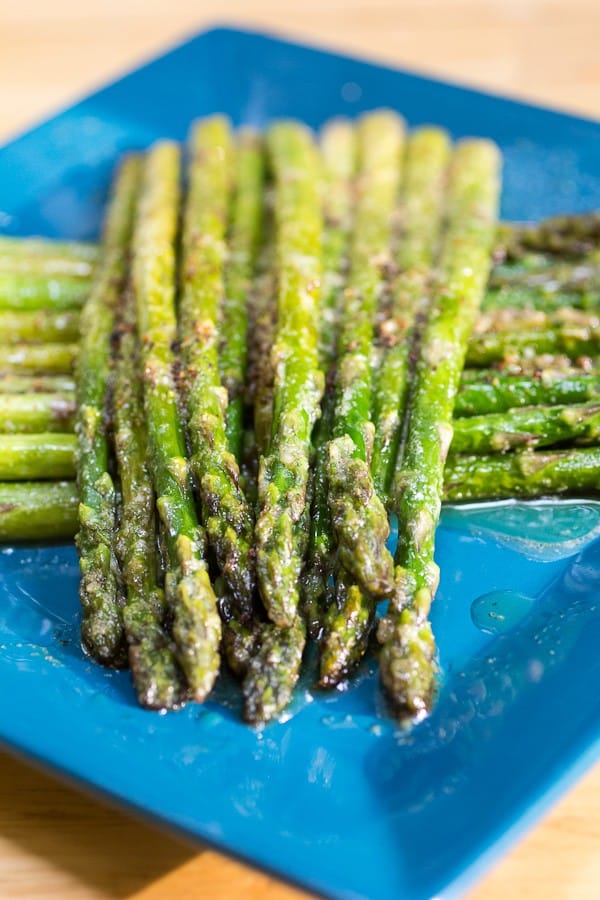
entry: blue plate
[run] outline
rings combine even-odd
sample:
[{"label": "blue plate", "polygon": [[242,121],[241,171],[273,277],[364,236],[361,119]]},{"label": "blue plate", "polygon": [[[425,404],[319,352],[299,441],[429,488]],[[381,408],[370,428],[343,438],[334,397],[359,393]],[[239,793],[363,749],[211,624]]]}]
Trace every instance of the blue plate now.
[{"label": "blue plate", "polygon": [[[447,510],[437,543],[442,582],[432,615],[445,675],[435,713],[409,733],[398,732],[383,714],[375,673],[366,665],[347,692],[314,696],[306,680],[287,719],[258,733],[238,722],[236,687],[224,683],[208,704],[161,716],[137,708],[127,674],[103,671],[83,656],[78,641],[77,562],[73,546],[6,548],[0,553],[0,736],[9,746],[188,835],[199,838],[323,894],[341,897],[418,898],[458,891],[597,756],[600,734],[600,577],[599,506],[592,502]],[[227,111],[235,121],[261,125],[275,116],[296,116],[317,127],[328,117],[386,105],[399,109],[412,125],[436,121],[456,135],[485,134],[499,141],[505,157],[503,215],[527,220],[560,211],[600,207],[600,126],[591,122],[258,35],[220,29],[199,36],[69,109],[0,150],[0,225],[6,233],[93,238],[97,233],[110,172],[121,151],[145,147],[159,136],[184,137],[191,118],[216,111]]]}]

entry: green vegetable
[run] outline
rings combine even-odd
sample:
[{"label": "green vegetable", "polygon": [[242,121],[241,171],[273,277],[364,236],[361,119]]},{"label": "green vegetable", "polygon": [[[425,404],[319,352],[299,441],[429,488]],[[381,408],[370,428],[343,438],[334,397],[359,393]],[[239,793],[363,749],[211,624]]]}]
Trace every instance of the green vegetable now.
[{"label": "green vegetable", "polygon": [[184,379],[192,469],[198,485],[202,504],[202,518],[212,548],[240,618],[248,619],[252,614],[255,579],[253,552],[253,517],[239,482],[240,476],[237,461],[229,449],[226,427],[227,394],[220,382],[218,370],[218,329],[219,305],[224,292],[225,239],[228,215],[233,151],[228,123],[221,117],[213,117],[197,123],[192,132],[188,195],[184,219],[179,334],[185,370]]},{"label": "green vegetable", "polygon": [[76,407],[74,394],[63,394],[37,393],[17,394],[9,393],[0,394],[0,433],[10,434],[23,433],[61,432],[73,432]]},{"label": "green vegetable", "polygon": [[62,376],[50,375],[35,376],[6,373],[0,375],[0,394],[16,394],[45,393],[68,395],[75,391],[75,382],[73,377],[66,375]]},{"label": "green vegetable", "polygon": [[248,358],[248,295],[251,290],[263,231],[265,162],[262,142],[258,134],[251,129],[240,129],[234,165],[235,189],[232,202],[229,244],[224,273],[224,291],[222,305],[219,352],[219,377],[228,393],[228,404],[226,412],[226,430],[230,451],[239,463],[241,457],[243,437],[244,391]]},{"label": "green vegetable", "polygon": [[21,343],[17,344],[0,344],[0,372],[27,375],[66,375],[73,371],[77,358],[79,349],[78,345],[73,343],[50,343],[38,344]]},{"label": "green vegetable", "polygon": [[431,288],[431,276],[442,225],[446,172],[450,156],[450,146],[447,134],[440,129],[422,128],[412,133],[408,141],[401,198],[401,228],[394,261],[398,271],[391,285],[391,301],[384,317],[379,324],[380,341],[383,348],[381,365],[376,377],[373,410],[375,433],[371,472],[380,497],[387,497],[399,444],[401,425],[405,413],[410,377],[410,352],[413,345],[418,321],[425,311]]},{"label": "green vegetable", "polygon": [[77,475],[80,494],[78,546],[81,570],[80,597],[82,608],[82,636],[86,648],[99,662],[120,665],[124,662],[124,638],[122,618],[123,588],[115,552],[116,526],[116,495],[110,470],[107,428],[107,410],[112,336],[115,324],[115,310],[121,298],[126,276],[135,202],[139,185],[140,163],[137,157],[128,157],[122,164],[114,182],[102,239],[101,253],[90,295],[82,314],[77,379]]},{"label": "green vegetable", "polygon": [[453,427],[452,453],[483,454],[508,451],[517,448],[531,448],[549,446],[562,443],[597,443],[600,437],[600,405],[597,401],[586,404],[528,407],[492,414],[455,419]]},{"label": "green vegetable", "polygon": [[392,704],[402,713],[418,715],[428,708],[434,688],[435,666],[435,647],[428,616],[439,578],[434,558],[434,539],[441,506],[444,464],[452,436],[452,413],[470,334],[476,319],[490,269],[498,199],[500,158],[496,146],[487,141],[467,140],[459,143],[452,159],[447,200],[447,224],[442,243],[431,309],[422,336],[412,393],[405,447],[399,458],[393,489],[393,507],[398,516],[399,541],[396,556],[395,588],[388,613],[379,625],[378,637],[383,646],[380,658],[381,677]]},{"label": "green vegetable", "polygon": [[258,516],[256,526],[257,573],[261,596],[267,612],[273,622],[283,628],[294,626],[299,600],[299,578],[308,537],[306,516],[308,477],[312,430],[319,414],[319,405],[323,389],[323,376],[319,369],[317,328],[321,271],[321,248],[322,226],[319,193],[319,159],[310,131],[293,122],[280,122],[270,128],[267,135],[270,162],[275,178],[276,249],[278,278],[276,332],[271,358],[274,370],[274,389],[271,439],[267,455],[261,459],[258,487]]},{"label": "green vegetable", "polygon": [[[600,375],[581,371],[566,371],[559,369],[543,368],[530,374],[505,374],[501,371],[487,370],[465,370],[456,401],[454,411],[456,416],[486,415],[492,413],[501,413],[514,408],[547,404],[551,406],[565,404],[580,403],[600,397]],[[470,380],[473,372],[477,380]]]},{"label": "green vegetable", "polygon": [[76,533],[78,520],[77,515],[79,496],[74,482],[37,482],[8,482],[0,483],[0,540],[6,542],[47,540],[58,541],[71,539]]},{"label": "green vegetable", "polygon": [[77,342],[79,338],[79,311],[56,312],[51,310],[39,310],[30,312],[0,311],[0,339],[7,344],[23,342],[41,343],[50,342]]},{"label": "green vegetable", "polygon": [[354,127],[346,120],[338,119],[327,124],[321,135],[321,152],[323,172],[323,206],[324,218],[322,295],[319,313],[319,355],[321,368],[326,373],[326,388],[322,403],[322,411],[314,429],[313,442],[312,502],[309,540],[306,563],[301,576],[302,610],[310,635],[316,639],[323,625],[324,603],[329,579],[333,571],[335,542],[328,500],[326,471],[327,463],[327,446],[333,422],[335,363],[337,352],[338,319],[347,271],[355,168],[356,144]]},{"label": "green vegetable", "polygon": [[98,246],[90,243],[57,241],[43,238],[20,237],[16,238],[0,236],[0,271],[10,273],[18,272],[50,276],[77,276],[82,279],[90,278],[98,259]]},{"label": "green vegetable", "polygon": [[46,309],[61,311],[81,308],[87,299],[90,289],[89,279],[71,275],[54,275],[31,273],[20,271],[3,271],[0,267],[0,310],[31,311]]},{"label": "green vegetable", "polygon": [[471,456],[451,455],[448,459],[445,475],[445,497],[450,502],[516,498],[532,498],[548,495],[571,493],[599,492],[600,484],[600,447],[561,450],[528,450],[504,455],[484,456]]},{"label": "green vegetable", "polygon": [[113,413],[114,441],[120,481],[121,512],[116,544],[116,552],[122,571],[127,597],[123,610],[123,621],[128,644],[128,656],[138,700],[142,706],[152,709],[174,708],[186,699],[187,686],[165,627],[166,610],[164,594],[158,583],[160,567],[156,529],[156,500],[147,461],[147,438],[136,324],[135,298],[131,290],[127,290],[124,300],[118,343],[113,392]]},{"label": "green vegetable", "polygon": [[306,636],[306,628],[299,615],[289,627],[264,626],[259,648],[249,661],[243,683],[244,705],[243,714],[246,721],[255,724],[268,722],[281,712],[290,702],[295,684],[299,676]]},{"label": "green vegetable", "polygon": [[179,150],[175,144],[164,140],[151,147],[145,162],[134,237],[132,272],[136,299],[144,386],[144,412],[148,433],[149,462],[161,525],[161,535],[166,551],[165,597],[173,615],[173,632],[178,660],[186,676],[193,699],[201,703],[210,692],[218,674],[221,622],[204,555],[206,539],[197,519],[190,485],[184,435],[173,374],[176,327],[174,299],[175,289],[175,242],[179,202]]},{"label": "green vegetable", "polygon": [[340,560],[366,592],[376,596],[385,595],[392,587],[392,559],[385,546],[389,530],[385,509],[374,488],[369,468],[374,431],[371,419],[374,321],[385,285],[385,267],[389,266],[392,216],[397,205],[405,127],[397,115],[388,111],[381,111],[363,116],[358,125],[358,192],[350,253],[350,269],[341,314],[332,440],[328,446],[327,473],[329,503]]},{"label": "green vegetable", "polygon": [[56,433],[30,434],[21,433],[19,434],[0,434],[0,481],[53,479],[72,478],[75,474],[75,462],[76,440],[73,435]]}]

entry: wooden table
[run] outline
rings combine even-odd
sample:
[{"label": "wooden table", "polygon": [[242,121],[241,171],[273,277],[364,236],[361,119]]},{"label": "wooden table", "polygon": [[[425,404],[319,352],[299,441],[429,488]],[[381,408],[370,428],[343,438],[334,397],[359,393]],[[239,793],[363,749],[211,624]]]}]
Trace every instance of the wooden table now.
[{"label": "wooden table", "polygon": [[[0,141],[195,29],[226,19],[273,30],[466,82],[503,91],[595,116],[600,112],[600,9],[597,0],[570,0],[562,3],[540,0],[333,0],[305,0],[290,4],[277,0],[228,0],[226,11],[214,0],[55,0],[0,0]],[[19,897],[54,898],[181,898],[289,900],[302,894],[266,876],[208,850],[199,851],[67,788],[10,757],[0,754],[0,896],[6,900]],[[584,779],[527,838],[501,862],[471,894],[472,900],[503,900],[508,896],[560,900],[591,900],[600,894],[600,769]]]}]

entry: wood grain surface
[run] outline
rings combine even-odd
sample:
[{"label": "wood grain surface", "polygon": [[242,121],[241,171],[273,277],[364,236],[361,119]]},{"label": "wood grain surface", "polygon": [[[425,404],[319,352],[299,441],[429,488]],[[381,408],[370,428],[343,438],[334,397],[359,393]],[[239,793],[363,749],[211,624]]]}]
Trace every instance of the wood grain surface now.
[{"label": "wood grain surface", "polygon": [[[197,29],[226,20],[263,28],[468,83],[501,91],[594,116],[600,115],[600,6],[597,0],[301,0],[296,3],[281,0],[202,0],[0,0],[0,141]],[[267,876],[207,849],[198,850],[68,787],[21,762],[0,753],[0,897],[81,900],[89,898],[179,898],[291,900],[305,895]],[[600,769],[589,775],[469,893],[471,900],[504,900],[509,897],[555,900],[593,900],[600,895]]]}]

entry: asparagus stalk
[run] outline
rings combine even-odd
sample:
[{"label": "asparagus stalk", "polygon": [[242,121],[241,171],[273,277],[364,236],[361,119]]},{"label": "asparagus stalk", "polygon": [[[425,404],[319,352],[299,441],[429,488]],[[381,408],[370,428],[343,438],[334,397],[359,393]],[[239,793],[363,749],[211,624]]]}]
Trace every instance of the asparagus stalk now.
[{"label": "asparagus stalk", "polygon": [[12,271],[4,271],[0,270],[0,310],[29,311],[48,309],[59,311],[81,308],[86,301],[91,286],[88,279],[71,275],[53,275]]},{"label": "asparagus stalk", "polygon": [[173,372],[176,323],[174,303],[175,263],[174,241],[176,233],[179,196],[179,151],[175,144],[165,141],[153,145],[145,161],[134,236],[132,269],[140,338],[144,388],[144,413],[148,430],[149,467],[152,475],[167,558],[165,585],[166,600],[173,614],[173,630],[178,660],[186,676],[193,698],[200,703],[208,695],[218,674],[221,623],[204,556],[206,539],[197,519],[190,486],[183,426],[180,418]]},{"label": "asparagus stalk", "polygon": [[235,192],[232,204],[229,249],[224,275],[225,280],[221,322],[221,338],[219,348],[219,377],[228,393],[228,404],[226,412],[226,431],[230,451],[239,463],[241,458],[243,437],[244,392],[248,359],[248,295],[251,289],[263,228],[263,196],[265,169],[262,143],[257,133],[250,129],[242,129],[239,134],[235,163]]},{"label": "asparagus stalk", "polygon": [[334,400],[333,381],[335,376],[334,365],[337,347],[337,325],[347,269],[356,150],[354,126],[341,118],[326,125],[321,136],[321,152],[323,168],[323,208],[324,218],[322,296],[319,314],[319,358],[327,383],[322,405],[322,414],[316,424],[313,437],[313,484],[309,543],[306,562],[301,579],[303,615],[312,638],[317,638],[323,624],[323,604],[334,563],[335,543],[327,493],[327,445],[331,432]]},{"label": "asparagus stalk", "polygon": [[218,328],[219,306],[224,290],[225,239],[231,182],[232,146],[229,125],[222,117],[214,117],[198,123],[192,132],[189,190],[184,219],[180,314],[180,339],[185,369],[184,393],[186,398],[192,469],[198,484],[202,505],[202,516],[208,537],[239,617],[246,620],[252,616],[255,577],[253,551],[253,517],[240,485],[237,461],[229,449],[226,427],[227,393],[221,384],[218,371]]},{"label": "asparagus stalk", "polygon": [[76,440],[74,435],[54,433],[30,434],[21,433],[17,434],[0,434],[0,481],[74,478],[75,473],[75,462]]},{"label": "asparagus stalk", "polygon": [[48,375],[65,375],[72,372],[78,355],[78,345],[74,343],[53,343],[35,344],[24,343],[16,344],[0,344],[0,372],[4,373]]},{"label": "asparagus stalk", "polygon": [[221,649],[229,668],[239,679],[243,679],[246,674],[251,660],[256,657],[257,652],[261,644],[262,636],[265,629],[277,626],[270,626],[256,618],[248,623],[242,622],[234,616],[229,616],[222,603],[221,610],[224,621],[224,625]]},{"label": "asparagus stalk", "polygon": [[267,192],[266,204],[267,208],[267,215],[263,245],[259,255],[257,267],[257,277],[249,295],[249,322],[250,334],[248,356],[248,393],[253,413],[253,448],[247,438],[245,442],[245,450],[251,449],[251,455],[257,458],[266,454],[270,443],[273,407],[274,375],[271,353],[275,335],[276,312],[277,276],[271,204],[271,194]]},{"label": "asparagus stalk", "polygon": [[56,312],[52,310],[44,310],[20,312],[9,311],[0,311],[0,339],[7,344],[23,342],[42,343],[48,342],[65,343],[75,342],[79,341],[79,311]]},{"label": "asparagus stalk", "polygon": [[80,493],[78,545],[81,571],[80,594],[82,609],[82,637],[87,648],[98,661],[120,665],[124,660],[124,638],[121,609],[123,598],[121,579],[114,549],[116,530],[116,504],[115,489],[109,469],[109,453],[106,411],[112,336],[115,320],[115,309],[120,299],[126,275],[135,201],[139,182],[140,165],[138,158],[130,157],[124,161],[116,178],[104,228],[101,253],[91,293],[82,315],[81,328],[82,332],[77,377],[77,474]]},{"label": "asparagus stalk", "polygon": [[600,288],[600,258],[597,248],[592,254],[574,261],[536,255],[522,258],[518,263],[500,263],[492,270],[488,284],[488,289],[510,289],[536,292],[551,297],[556,294],[571,293],[575,295],[582,293],[595,295],[597,301]]},{"label": "asparagus stalk", "polygon": [[28,393],[24,394],[8,394],[0,394],[0,433],[8,434],[25,433],[60,432],[73,432],[76,407],[73,394]]},{"label": "asparagus stalk", "polygon": [[129,289],[126,293],[119,336],[113,396],[114,440],[121,487],[121,514],[116,544],[116,551],[122,571],[128,599],[123,607],[123,621],[128,644],[128,655],[138,699],[142,706],[152,709],[174,708],[185,700],[187,687],[164,625],[166,610],[164,594],[157,581],[159,570],[155,516],[155,497],[147,461],[147,436],[144,416],[143,393],[136,328],[135,298]]},{"label": "asparagus stalk", "polygon": [[324,228],[323,235],[323,259],[322,290],[319,314],[319,357],[322,370],[326,373],[334,363],[336,358],[338,322],[340,310],[340,294],[345,284],[348,264],[348,246],[352,223],[352,211],[353,191],[356,162],[356,142],[355,129],[349,121],[342,119],[334,119],[325,126],[320,137],[320,145],[322,164],[322,184]]},{"label": "asparagus stalk", "polygon": [[383,645],[380,660],[381,678],[393,705],[403,713],[422,714],[430,704],[435,674],[434,641],[427,615],[440,577],[433,558],[435,531],[440,513],[445,459],[452,435],[452,413],[470,333],[476,320],[489,272],[499,189],[499,156],[496,146],[486,141],[466,140],[458,145],[452,161],[447,200],[447,226],[441,249],[438,278],[417,361],[405,447],[398,460],[394,486],[393,505],[398,516],[399,539],[396,554],[395,588],[388,613],[380,623],[377,636]]},{"label": "asparagus stalk", "polygon": [[98,246],[90,243],[57,241],[43,238],[16,238],[0,236],[0,272],[13,272],[33,273],[50,276],[77,276],[83,279],[91,277],[98,258]]},{"label": "asparagus stalk", "polygon": [[570,308],[565,308],[549,311],[530,309],[507,308],[489,311],[480,314],[473,331],[475,337],[491,333],[501,333],[521,331],[544,331],[571,327],[585,329],[597,329],[600,324],[600,314],[596,312]]},{"label": "asparagus stalk", "polygon": [[20,375],[6,373],[0,375],[0,394],[18,394],[45,393],[66,395],[71,394],[75,391],[75,380],[69,376],[45,375],[40,376]]},{"label": "asparagus stalk", "polygon": [[[379,324],[380,341],[383,347],[381,366],[376,378],[373,409],[375,432],[371,471],[375,487],[382,502],[386,504],[393,465],[397,453],[408,390],[410,352],[419,319],[427,300],[432,266],[439,239],[446,168],[449,160],[449,142],[446,134],[438,129],[424,128],[414,132],[408,140],[401,199],[402,229],[393,261],[398,271],[390,287],[391,301]],[[338,573],[334,597],[328,613],[320,654],[320,686],[333,687],[357,665],[366,651],[375,613],[374,597],[362,591],[347,574]]]},{"label": "asparagus stalk", "polygon": [[582,449],[525,451],[503,455],[485,456],[472,456],[450,455],[445,472],[445,499],[451,502],[514,498],[532,498],[552,494],[598,492],[600,484],[600,447]]},{"label": "asparagus stalk", "polygon": [[79,496],[74,482],[33,482],[8,482],[0,483],[0,541],[7,542],[47,540],[57,541],[72,538],[77,531]]},{"label": "asparagus stalk", "polygon": [[423,313],[430,287],[431,272],[441,230],[446,171],[450,155],[450,144],[445,132],[431,127],[414,131],[408,142],[401,202],[402,228],[395,257],[398,273],[391,287],[392,298],[389,313],[380,324],[379,329],[384,352],[375,387],[373,415],[375,434],[371,470],[376,487],[381,497],[387,496],[399,443],[401,422],[405,411],[409,379],[409,357],[418,316]]},{"label": "asparagus stalk", "polygon": [[350,253],[350,269],[347,289],[344,296],[339,344],[333,436],[328,446],[327,474],[329,504],[338,545],[339,560],[367,593],[383,597],[391,588],[393,574],[391,557],[385,546],[389,530],[385,509],[375,490],[369,469],[374,428],[371,421],[373,324],[384,287],[384,267],[390,263],[391,220],[397,201],[403,145],[403,122],[394,114],[384,110],[364,116],[358,127],[358,194]]},{"label": "asparagus stalk", "polygon": [[486,369],[470,368],[464,368],[460,382],[472,384],[479,381],[492,373],[496,375],[518,377],[537,376],[543,371],[551,370],[558,374],[562,372],[565,377],[583,374],[598,374],[600,370],[600,358],[592,357],[580,357],[576,359],[572,359],[563,354],[534,354],[518,358],[512,358],[495,362],[491,367]]},{"label": "asparagus stalk", "polygon": [[513,375],[491,370],[471,370],[478,376],[476,381],[466,380],[465,373],[457,396],[454,410],[455,416],[477,416],[500,413],[519,407],[583,403],[600,397],[600,375],[581,371],[566,371],[549,368],[540,370],[529,375]]},{"label": "asparagus stalk", "polygon": [[562,309],[597,310],[600,305],[600,293],[587,291],[573,291],[560,288],[552,291],[535,287],[530,287],[515,283],[514,285],[504,286],[497,288],[488,288],[482,307],[485,312],[500,309],[538,310],[549,313]]},{"label": "asparagus stalk", "polygon": [[272,432],[268,454],[261,459],[258,488],[258,515],[256,527],[257,571],[261,595],[270,619],[283,628],[294,625],[299,599],[298,583],[308,536],[306,532],[306,510],[311,434],[318,415],[324,377],[318,367],[317,324],[321,270],[321,238],[322,226],[318,188],[319,162],[311,134],[301,125],[291,122],[280,122],[268,131],[268,146],[276,187],[275,204],[278,280],[276,333],[272,353],[274,388]]},{"label": "asparagus stalk", "polygon": [[530,407],[499,413],[454,420],[452,446],[452,453],[483,454],[503,452],[518,448],[532,448],[550,446],[562,443],[586,444],[597,443],[600,437],[600,405],[597,401],[585,404]]},{"label": "asparagus stalk", "polygon": [[597,356],[600,351],[600,328],[596,325],[574,325],[569,323],[541,330],[499,331],[474,335],[468,346],[466,362],[469,366],[489,366],[497,362],[508,362],[512,360],[543,354],[565,354],[572,359]]},{"label": "asparagus stalk", "polygon": [[504,232],[500,238],[506,243],[506,253],[510,258],[517,259],[524,253],[533,251],[550,253],[562,256],[580,256],[598,247],[600,243],[600,211],[592,211],[585,214],[556,216],[546,219],[535,225],[512,226],[509,232]]},{"label": "asparagus stalk", "polygon": [[326,689],[333,688],[350,675],[360,662],[367,648],[370,634],[375,620],[375,605],[370,595],[365,594],[352,576],[341,567],[337,571],[333,594],[325,619],[323,638],[320,645],[319,665],[320,671],[319,686]]},{"label": "asparagus stalk", "polygon": [[260,646],[249,662],[243,684],[244,702],[244,717],[246,721],[255,724],[268,722],[281,712],[289,703],[299,675],[306,636],[306,629],[302,619],[298,615],[290,627],[266,626],[263,630]]}]

